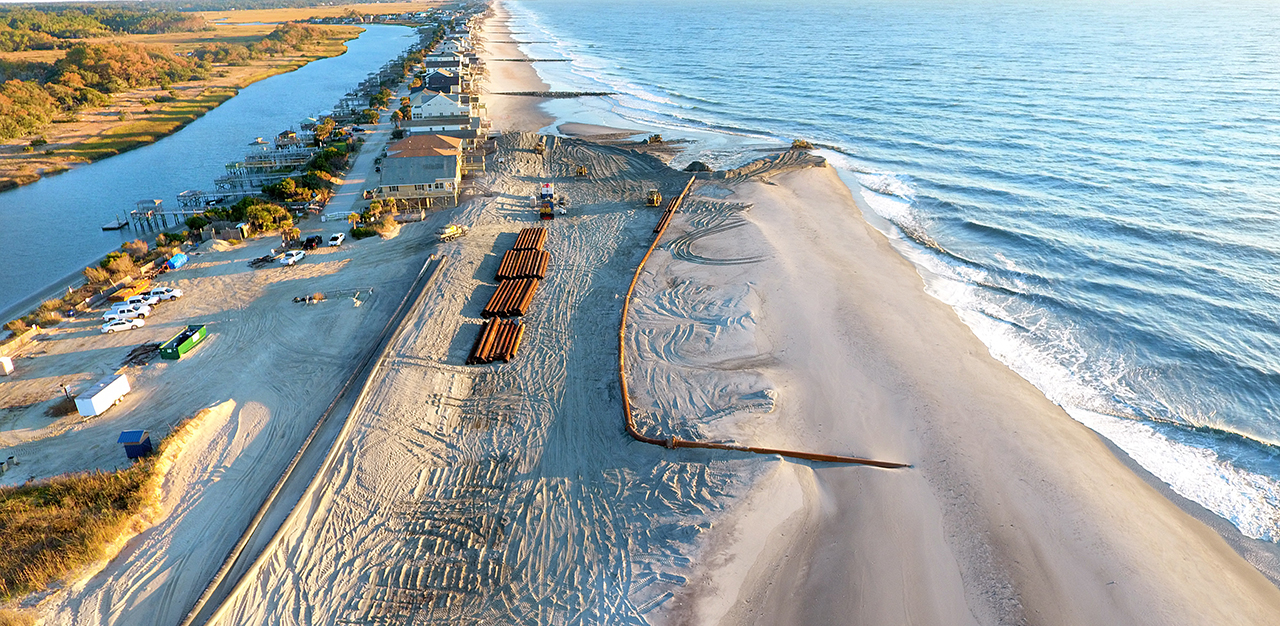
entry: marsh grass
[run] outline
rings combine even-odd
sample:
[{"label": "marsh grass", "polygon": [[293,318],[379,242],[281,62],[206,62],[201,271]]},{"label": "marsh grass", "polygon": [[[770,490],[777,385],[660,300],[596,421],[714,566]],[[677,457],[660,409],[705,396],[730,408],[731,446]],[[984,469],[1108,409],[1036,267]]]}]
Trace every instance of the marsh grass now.
[{"label": "marsh grass", "polygon": [[104,556],[107,547],[127,531],[135,515],[150,503],[149,489],[155,466],[153,455],[124,470],[67,474],[15,487],[0,488],[0,598],[6,600],[42,589],[76,569]]}]

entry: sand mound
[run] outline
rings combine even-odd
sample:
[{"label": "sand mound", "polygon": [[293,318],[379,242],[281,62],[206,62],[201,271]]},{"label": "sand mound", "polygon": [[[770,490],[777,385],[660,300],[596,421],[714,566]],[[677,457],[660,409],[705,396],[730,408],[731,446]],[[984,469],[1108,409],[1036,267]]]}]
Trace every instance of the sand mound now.
[{"label": "sand mound", "polygon": [[235,246],[224,240],[216,239],[212,239],[202,243],[197,247],[196,252],[202,253],[227,251],[235,248]]}]

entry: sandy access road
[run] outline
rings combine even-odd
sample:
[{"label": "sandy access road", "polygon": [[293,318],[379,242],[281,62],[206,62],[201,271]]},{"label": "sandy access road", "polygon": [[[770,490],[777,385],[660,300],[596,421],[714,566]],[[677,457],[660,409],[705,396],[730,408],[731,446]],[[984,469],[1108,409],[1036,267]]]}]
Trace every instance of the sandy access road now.
[{"label": "sandy access road", "polygon": [[[30,599],[47,624],[177,624],[189,610],[295,452],[398,303],[425,258],[436,250],[434,231],[441,214],[429,221],[405,226],[398,238],[388,241],[374,238],[310,252],[297,266],[251,270],[246,263],[280,241],[270,236],[228,250],[203,252],[183,269],[163,275],[159,282],[184,289],[184,298],[161,304],[143,329],[100,336],[96,318],[62,326],[17,360],[18,376],[0,379],[0,398],[26,398],[21,408],[0,411],[5,420],[6,449],[23,463],[3,477],[7,483],[85,469],[111,469],[127,462],[116,438],[122,429],[145,428],[158,438],[186,417],[202,414],[162,486],[155,524],[127,542],[115,560],[94,565],[59,590]],[[83,421],[74,416],[54,421],[42,412],[61,395],[57,382],[69,382],[74,394],[116,367],[135,345],[165,340],[190,323],[208,324],[208,340],[180,362],[154,360],[149,365],[124,368],[135,390],[102,416]],[[329,293],[330,301],[313,307],[292,302],[293,297],[318,292]],[[314,220],[301,223],[305,235],[330,233],[326,226]]]}]

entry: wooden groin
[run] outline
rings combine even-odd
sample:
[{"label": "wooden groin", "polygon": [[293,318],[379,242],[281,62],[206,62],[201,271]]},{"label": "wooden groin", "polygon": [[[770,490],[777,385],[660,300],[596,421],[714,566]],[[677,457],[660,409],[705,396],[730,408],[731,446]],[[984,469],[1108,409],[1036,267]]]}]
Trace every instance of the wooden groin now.
[{"label": "wooden groin", "polygon": [[538,227],[533,227],[529,228],[525,228],[520,231],[515,244],[511,249],[512,251],[531,250],[542,251],[547,236],[547,232],[544,228]]},{"label": "wooden groin", "polygon": [[496,275],[496,279],[503,280],[522,278],[545,278],[546,272],[549,265],[550,253],[539,250],[517,250],[513,249],[505,253]]},{"label": "wooden groin", "polygon": [[537,290],[539,280],[535,278],[503,280],[481,313],[482,317],[506,317],[523,316],[527,311]]},{"label": "wooden groin", "polygon": [[521,343],[525,329],[524,323],[512,320],[490,320],[485,322],[474,344],[471,352],[467,360],[467,364],[486,364],[500,361],[505,363],[510,361],[515,355]]},{"label": "wooden groin", "polygon": [[627,385],[625,356],[626,352],[626,329],[629,307],[635,287],[647,261],[665,233],[673,215],[679,208],[690,189],[696,177],[692,177],[679,196],[672,200],[668,205],[654,230],[655,237],[638,265],[623,302],[618,340],[619,361],[619,379],[624,412],[625,431],[636,441],[668,448],[694,448],[733,451],[767,455],[773,455],[822,462],[863,465],[889,469],[910,468],[910,464],[849,456],[786,450],[713,442],[700,442],[682,439],[673,436],[665,439],[645,435],[636,428]]}]

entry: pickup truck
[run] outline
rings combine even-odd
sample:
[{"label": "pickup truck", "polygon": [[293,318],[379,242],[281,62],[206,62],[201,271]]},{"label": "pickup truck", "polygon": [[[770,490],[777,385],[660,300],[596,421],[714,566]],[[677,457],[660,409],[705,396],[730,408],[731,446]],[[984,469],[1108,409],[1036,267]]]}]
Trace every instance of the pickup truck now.
[{"label": "pickup truck", "polygon": [[147,317],[152,311],[150,306],[146,305],[135,305],[130,307],[119,309],[115,309],[108,311],[103,315],[102,319],[107,322],[125,319],[143,318]]},{"label": "pickup truck", "polygon": [[157,301],[162,301],[180,298],[183,296],[183,290],[172,287],[156,287],[149,291],[147,294],[157,299]]}]

